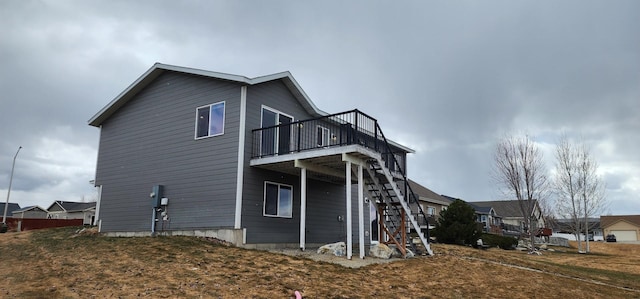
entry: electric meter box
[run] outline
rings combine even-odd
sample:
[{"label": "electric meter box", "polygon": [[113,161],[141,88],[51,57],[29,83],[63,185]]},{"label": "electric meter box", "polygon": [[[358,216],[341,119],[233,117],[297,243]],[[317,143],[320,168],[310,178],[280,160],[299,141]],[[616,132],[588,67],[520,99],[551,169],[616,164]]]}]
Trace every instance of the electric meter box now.
[{"label": "electric meter box", "polygon": [[162,207],[163,189],[163,185],[154,185],[152,189],[150,196],[152,199],[152,207],[157,208],[158,208]]}]

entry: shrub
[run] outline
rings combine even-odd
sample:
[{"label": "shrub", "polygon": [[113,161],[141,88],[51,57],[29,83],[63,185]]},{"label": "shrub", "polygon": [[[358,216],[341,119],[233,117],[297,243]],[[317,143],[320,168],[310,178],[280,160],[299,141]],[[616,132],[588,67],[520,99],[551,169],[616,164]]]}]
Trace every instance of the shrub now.
[{"label": "shrub", "polygon": [[474,245],[480,235],[476,221],[475,210],[466,203],[460,200],[455,200],[446,210],[442,211],[434,229],[433,234],[436,238],[438,242],[452,244],[466,245],[464,244]]},{"label": "shrub", "polygon": [[511,237],[484,233],[481,237],[484,245],[495,246],[505,250],[513,249],[518,243],[518,239]]}]

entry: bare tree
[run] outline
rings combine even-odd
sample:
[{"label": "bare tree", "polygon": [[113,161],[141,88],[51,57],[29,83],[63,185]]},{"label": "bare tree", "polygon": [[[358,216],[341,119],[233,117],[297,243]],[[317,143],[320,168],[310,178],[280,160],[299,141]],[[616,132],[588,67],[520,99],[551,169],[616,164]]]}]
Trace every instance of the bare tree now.
[{"label": "bare tree", "polygon": [[517,199],[524,221],[524,225],[530,238],[531,246],[531,251],[535,251],[535,234],[538,228],[537,217],[534,213],[540,202],[544,202],[548,192],[547,172],[544,162],[542,153],[534,142],[527,136],[522,137],[506,136],[497,144],[494,158],[495,162],[494,171],[494,177],[499,185],[501,186],[505,196]]},{"label": "bare tree", "polygon": [[585,251],[589,253],[589,230],[592,228],[589,223],[589,218],[597,216],[606,207],[605,192],[605,186],[601,178],[597,173],[598,165],[591,155],[589,149],[582,143],[578,145],[571,143],[564,134],[556,146],[556,171],[554,183],[554,189],[556,193],[556,205],[559,215],[570,220],[569,224],[578,242],[578,250],[582,252],[581,235],[583,231],[586,241],[586,246]]},{"label": "bare tree", "polygon": [[568,139],[563,136],[556,146],[556,170],[554,184],[554,188],[556,195],[556,200],[557,212],[562,218],[569,219],[569,226],[578,241],[578,250],[582,252],[581,234],[582,228],[581,213],[582,209],[581,205],[582,203],[579,199],[579,190],[577,174],[578,170],[578,150],[573,144],[569,143]]}]

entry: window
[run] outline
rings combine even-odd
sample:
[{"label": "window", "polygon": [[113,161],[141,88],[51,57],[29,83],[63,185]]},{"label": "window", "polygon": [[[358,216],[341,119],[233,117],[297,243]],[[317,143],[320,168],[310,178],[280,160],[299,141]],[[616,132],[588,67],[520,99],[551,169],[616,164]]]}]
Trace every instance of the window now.
[{"label": "window", "polygon": [[220,135],[224,134],[225,108],[225,101],[197,108],[196,115],[196,139]]},{"label": "window", "polygon": [[317,146],[320,147],[324,147],[329,146],[329,129],[326,128],[321,126],[317,126]]},{"label": "window", "polygon": [[293,190],[292,186],[277,183],[265,182],[264,197],[264,210],[263,212],[264,216],[290,218],[292,217],[293,195]]},{"label": "window", "polygon": [[427,206],[427,215],[435,215],[436,209],[433,207],[429,206],[428,208]]}]

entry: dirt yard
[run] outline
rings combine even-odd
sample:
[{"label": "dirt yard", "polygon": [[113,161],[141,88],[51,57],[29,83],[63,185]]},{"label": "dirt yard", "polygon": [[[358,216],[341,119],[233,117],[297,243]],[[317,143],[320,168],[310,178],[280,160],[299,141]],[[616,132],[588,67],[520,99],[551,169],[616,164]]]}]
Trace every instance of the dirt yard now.
[{"label": "dirt yard", "polygon": [[0,288],[0,298],[129,298],[134,297],[167,298],[292,298],[296,289],[306,298],[459,298],[482,297],[505,298],[640,298],[640,245],[607,243],[592,243],[592,254],[578,254],[575,248],[557,248],[540,256],[517,251],[505,251],[497,249],[480,250],[464,247],[437,244],[432,247],[436,256],[415,258],[380,264],[373,264],[354,269],[331,263],[312,260],[306,257],[230,247],[211,240],[187,237],[127,238],[107,238],[90,231],[78,234],[76,229],[67,228],[15,233],[0,234],[0,261],[5,268]]}]

